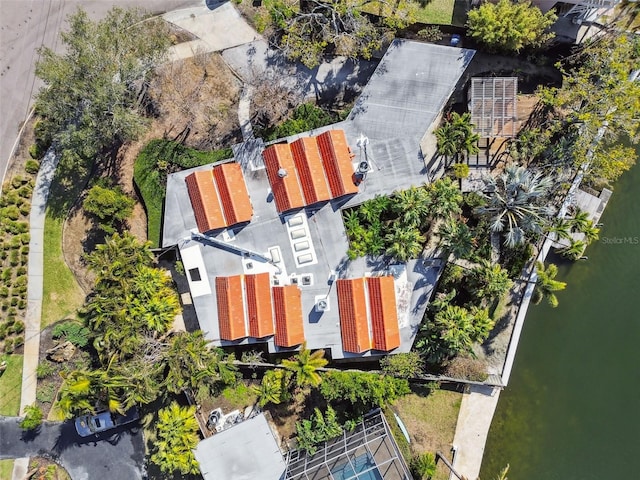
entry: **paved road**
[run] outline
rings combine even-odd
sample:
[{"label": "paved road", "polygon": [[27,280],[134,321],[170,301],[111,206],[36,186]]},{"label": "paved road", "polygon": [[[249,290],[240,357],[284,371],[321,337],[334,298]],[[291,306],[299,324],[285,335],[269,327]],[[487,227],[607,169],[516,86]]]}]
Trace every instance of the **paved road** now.
[{"label": "paved road", "polygon": [[9,157],[21,125],[26,118],[32,105],[33,94],[41,87],[41,83],[35,79],[35,63],[38,58],[37,48],[44,45],[60,52],[62,48],[58,33],[66,27],[66,17],[82,5],[92,19],[102,18],[113,5],[125,7],[138,6],[154,13],[160,13],[179,8],[205,4],[206,0],[0,0],[0,184],[4,177],[8,164]]},{"label": "paved road", "polygon": [[130,480],[141,479],[144,459],[144,445],[141,433],[135,433],[119,428],[111,435],[102,439],[91,438],[87,439],[78,436],[72,422],[58,423],[48,422],[43,424],[38,434],[31,437],[25,435],[18,425],[18,420],[12,417],[0,418],[0,459],[15,458],[47,454],[57,459],[69,473],[73,480],[84,480],[125,479]]}]

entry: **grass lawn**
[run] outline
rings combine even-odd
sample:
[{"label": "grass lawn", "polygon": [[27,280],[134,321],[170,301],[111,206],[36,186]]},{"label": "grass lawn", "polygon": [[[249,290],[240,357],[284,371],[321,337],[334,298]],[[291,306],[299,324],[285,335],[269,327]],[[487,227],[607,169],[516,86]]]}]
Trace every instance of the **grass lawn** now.
[{"label": "grass lawn", "polygon": [[10,459],[5,459],[7,460],[0,460],[0,480],[10,480],[12,476],[12,475],[14,460]]},{"label": "grass lawn", "polygon": [[426,3],[417,12],[416,17],[416,21],[422,23],[448,25],[452,24],[455,0],[432,0]]},{"label": "grass lawn", "polygon": [[44,268],[42,318],[41,329],[59,320],[70,317],[74,318],[77,310],[84,302],[84,293],[78,284],[73,274],[64,260],[62,249],[62,241],[63,219],[51,216],[48,212],[45,222],[43,249],[44,249]]},{"label": "grass lawn", "polygon": [[[453,441],[462,397],[460,393],[443,390],[437,390],[431,391],[425,388],[413,387],[413,393],[399,399],[392,405],[392,409],[400,418],[409,432],[411,442],[408,446],[402,435],[398,442],[406,461],[410,463],[410,455],[428,452],[436,453],[438,450],[448,456]],[[442,463],[439,463],[436,475],[432,478],[446,480],[449,473]],[[399,437],[395,430],[396,423],[392,414],[387,418],[394,431],[394,437]]]},{"label": "grass lawn", "polygon": [[7,367],[0,379],[0,415],[11,416],[17,416],[20,408],[23,359],[23,355],[12,355],[0,356],[0,360],[7,360]]}]

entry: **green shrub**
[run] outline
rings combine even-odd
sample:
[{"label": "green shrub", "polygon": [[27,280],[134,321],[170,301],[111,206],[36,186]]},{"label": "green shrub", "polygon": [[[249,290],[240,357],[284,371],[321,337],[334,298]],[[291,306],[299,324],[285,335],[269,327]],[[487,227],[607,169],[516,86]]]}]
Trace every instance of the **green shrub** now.
[{"label": "green shrub", "polygon": [[20,211],[18,206],[14,205],[10,205],[8,206],[3,208],[0,212],[0,217],[2,217],[7,218],[14,221],[18,220],[20,217]]},{"label": "green shrub", "polygon": [[39,382],[37,385],[36,400],[41,403],[52,403],[56,392],[56,388],[54,384],[50,383]]},{"label": "green shrub", "polygon": [[20,253],[23,255],[28,255],[29,251],[29,245],[23,245],[20,249]]},{"label": "green shrub", "polygon": [[14,347],[17,348],[25,344],[24,343],[25,339],[23,335],[19,335],[14,338]]},{"label": "green shrub", "polygon": [[[28,278],[25,273],[27,272],[25,271],[24,273],[16,277],[16,278],[14,282],[14,287],[17,286],[26,286],[28,283]],[[16,270],[20,270],[20,268],[24,268],[25,267],[20,267]]]},{"label": "green shrub", "polygon": [[44,362],[39,363],[36,369],[37,378],[40,380],[48,377],[53,374],[56,370],[53,364],[47,360],[42,361]]},{"label": "green shrub", "polygon": [[6,251],[2,250],[1,252],[0,250],[0,258],[1,260],[5,260],[6,259],[8,255]]},{"label": "green shrub", "polygon": [[3,322],[4,323],[0,323],[0,340],[4,340],[6,337],[8,333],[8,331],[7,324]]},{"label": "green shrub", "polygon": [[32,193],[34,188],[29,185],[23,185],[17,192],[19,196],[25,199],[31,198]]},{"label": "green shrub", "polygon": [[409,352],[407,353],[401,353],[393,355],[389,355],[380,360],[380,366],[385,373],[403,378],[411,378],[423,372],[423,361],[419,353],[415,352]]},{"label": "green shrub", "polygon": [[21,429],[26,430],[32,430],[36,429],[41,425],[43,418],[43,412],[38,406],[34,405],[30,405],[25,407],[25,416],[23,420],[19,424]]},{"label": "green shrub", "polygon": [[22,245],[28,245],[30,241],[30,234],[28,233],[22,233],[19,238]]},{"label": "green shrub", "polygon": [[417,34],[418,37],[428,42],[438,42],[442,40],[443,36],[442,32],[440,30],[437,26],[430,26],[425,28],[418,31]]},{"label": "green shrub", "polygon": [[4,343],[3,350],[5,353],[9,354],[13,353],[15,349],[14,346],[14,342],[13,338],[7,338]]},{"label": "green shrub", "polygon": [[16,306],[18,303],[18,297],[11,297],[10,301],[10,305],[12,306]]},{"label": "green shrub", "polygon": [[335,410],[329,405],[324,415],[318,408],[314,408],[314,414],[310,420],[303,420],[296,423],[296,428],[298,447],[304,449],[312,455],[316,452],[318,444],[336,437],[342,434],[343,430],[342,426],[338,423]]},{"label": "green shrub", "polygon": [[25,202],[19,207],[20,213],[23,216],[27,216],[30,214],[31,206],[28,202]]},{"label": "green shrub", "polygon": [[27,303],[25,299],[21,298],[18,301],[17,307],[21,310],[22,310],[26,309]]},{"label": "green shrub", "polygon": [[[30,174],[37,174],[41,165],[35,160],[28,160],[25,165],[25,171]],[[35,159],[40,158],[38,157],[34,157]]]},{"label": "green shrub", "polygon": [[296,107],[292,114],[291,118],[276,127],[271,131],[264,132],[267,140],[273,140],[297,134],[334,123],[338,119],[312,103],[306,103]]},{"label": "green shrub", "polygon": [[19,320],[15,322],[12,328],[13,333],[19,334],[25,331],[25,323]]},{"label": "green shrub", "polygon": [[85,211],[96,218],[100,227],[107,233],[111,234],[116,231],[116,227],[122,224],[132,213],[135,201],[124,193],[119,187],[104,187],[99,184],[95,184],[89,191],[83,203],[83,207]]},{"label": "green shrub", "polygon": [[413,457],[410,462],[410,467],[414,480],[425,480],[435,476],[436,468],[435,456],[430,452],[424,452],[426,453],[419,454]]},{"label": "green shrub", "polygon": [[9,295],[9,291],[8,287],[4,286],[1,286],[0,289],[0,297],[5,298],[7,298]]},{"label": "green shrub", "polygon": [[23,177],[19,175],[18,175],[13,178],[11,182],[11,186],[15,189],[19,189],[23,185],[28,183],[28,178]]},{"label": "green shrub", "polygon": [[53,338],[59,338],[64,337],[64,339],[69,341],[76,346],[81,348],[87,346],[90,334],[90,330],[80,323],[73,321],[68,321],[56,325],[53,329],[52,334]]},{"label": "green shrub", "polygon": [[4,311],[6,311],[9,307],[9,301],[10,300],[6,299],[2,301],[1,309]]},{"label": "green shrub", "polygon": [[22,276],[26,275],[27,271],[27,268],[23,266],[16,268],[16,275],[21,276]]}]

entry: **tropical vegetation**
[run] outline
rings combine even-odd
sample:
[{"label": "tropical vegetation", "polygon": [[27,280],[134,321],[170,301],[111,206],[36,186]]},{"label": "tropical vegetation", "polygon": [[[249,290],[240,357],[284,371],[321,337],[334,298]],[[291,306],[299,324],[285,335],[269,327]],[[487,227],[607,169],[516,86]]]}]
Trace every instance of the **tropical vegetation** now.
[{"label": "tropical vegetation", "polygon": [[[437,143],[438,153],[445,156],[447,159],[452,158],[455,163],[464,164],[465,159],[470,155],[478,153],[479,149],[477,143],[479,139],[479,135],[474,130],[475,126],[471,122],[471,114],[466,112],[461,115],[456,112],[453,112],[445,117],[445,121],[435,132]],[[456,167],[456,171],[460,173],[460,178],[467,176],[469,171],[467,166],[466,175],[464,175],[464,167]]]},{"label": "tropical vegetation", "polygon": [[539,304],[545,297],[552,308],[558,307],[558,300],[555,292],[563,290],[566,288],[566,283],[561,281],[555,280],[558,270],[556,264],[550,264],[545,268],[544,264],[538,261],[536,264],[536,269],[537,277],[532,297],[532,302],[535,304]]},{"label": "tropical vegetation", "polygon": [[173,401],[168,407],[158,410],[158,421],[155,427],[157,439],[154,443],[154,451],[150,457],[151,462],[159,466],[162,472],[169,474],[179,473],[183,475],[199,473],[199,466],[194,454],[195,449],[200,439],[198,433],[198,424],[195,417],[195,406],[183,407]]},{"label": "tropical vegetation", "polygon": [[557,17],[552,9],[543,14],[537,6],[532,6],[530,1],[514,2],[510,0],[501,0],[496,3],[487,2],[483,3],[477,8],[469,11],[467,25],[470,36],[484,44],[492,51],[501,51],[511,53],[517,53],[528,47],[538,47],[543,45],[555,36],[547,30],[556,21]]}]

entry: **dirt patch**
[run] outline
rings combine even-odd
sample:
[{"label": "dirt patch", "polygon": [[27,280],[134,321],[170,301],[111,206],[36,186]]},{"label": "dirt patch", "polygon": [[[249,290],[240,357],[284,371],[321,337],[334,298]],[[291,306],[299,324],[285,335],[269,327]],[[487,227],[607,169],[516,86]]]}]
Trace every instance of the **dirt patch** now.
[{"label": "dirt patch", "polygon": [[41,457],[35,457],[30,459],[29,464],[28,471],[25,477],[31,480],[70,480],[70,476],[66,470],[52,460]]}]

